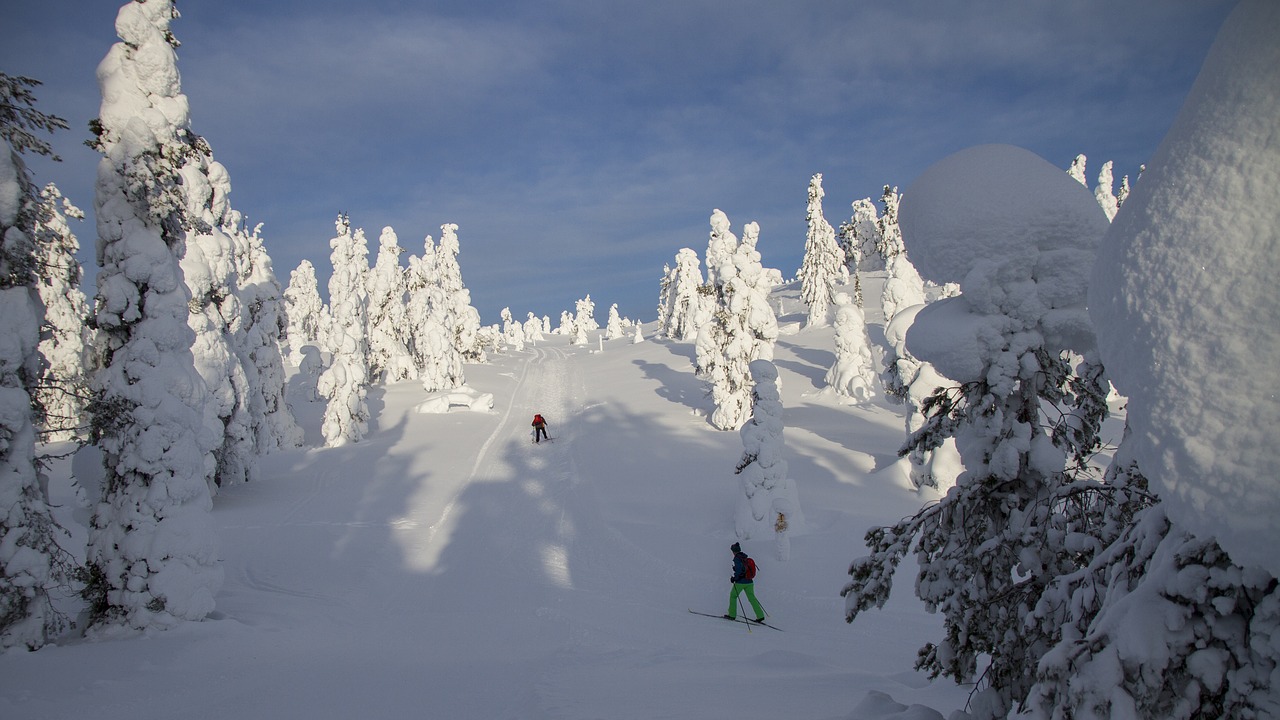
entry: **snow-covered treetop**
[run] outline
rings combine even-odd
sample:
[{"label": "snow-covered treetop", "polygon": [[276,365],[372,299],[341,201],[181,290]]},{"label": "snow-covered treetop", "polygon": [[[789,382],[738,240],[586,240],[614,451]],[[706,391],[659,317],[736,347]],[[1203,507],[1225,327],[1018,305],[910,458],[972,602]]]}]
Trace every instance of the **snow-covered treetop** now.
[{"label": "snow-covered treetop", "polygon": [[1274,576],[1280,576],[1280,490],[1280,453],[1274,435],[1280,421],[1280,299],[1275,268],[1280,249],[1280,145],[1276,130],[1280,107],[1280,6],[1273,2],[1243,2],[1226,21],[1180,113],[1133,192],[1116,217],[1095,265],[1089,299],[1102,357],[1117,388],[1128,397],[1132,451],[1144,473],[1158,485],[1171,518],[1203,537],[1214,536],[1240,565],[1261,564]]},{"label": "snow-covered treetop", "polygon": [[[1005,346],[1011,322],[1041,336],[1028,339],[1027,347],[1042,345],[1051,352],[1070,349],[1082,353],[1093,349],[1093,336],[1084,305],[1084,294],[1096,244],[1107,230],[1107,220],[1090,191],[1059,169],[1027,150],[1007,145],[983,145],[956,153],[928,168],[904,194],[901,223],[913,260],[923,276],[936,282],[959,282],[963,295],[932,304],[920,312],[907,340],[913,355],[932,364],[947,377],[960,382],[974,380]],[[991,189],[999,188],[998,199]]]},{"label": "snow-covered treetop", "polygon": [[[116,139],[125,145],[130,156],[149,149],[157,137],[168,134],[173,127],[184,128],[189,127],[189,108],[186,96],[182,94],[174,49],[178,44],[168,26],[178,14],[171,2],[130,2],[122,6],[117,16],[116,33],[123,42],[114,46],[99,66],[98,75],[103,97],[99,120],[104,126],[128,128]],[[126,49],[132,49],[132,62],[120,63]]]},{"label": "snow-covered treetop", "polygon": [[718,270],[734,252],[738,244],[738,238],[730,231],[730,222],[726,214],[719,209],[715,209],[710,218],[711,231],[709,237],[705,260],[705,264],[707,269],[706,278],[707,283],[713,285],[722,281],[717,275]]},{"label": "snow-covered treetop", "polygon": [[902,223],[916,268],[924,278],[938,283],[959,282],[966,293],[977,288],[965,287],[966,276],[979,264],[991,258],[1029,260],[1046,251],[1073,249],[1091,253],[1106,228],[1102,213],[1090,191],[1078,184],[1063,183],[1062,171],[1027,150],[1009,145],[983,145],[960,151],[931,166],[911,186],[902,200]]}]

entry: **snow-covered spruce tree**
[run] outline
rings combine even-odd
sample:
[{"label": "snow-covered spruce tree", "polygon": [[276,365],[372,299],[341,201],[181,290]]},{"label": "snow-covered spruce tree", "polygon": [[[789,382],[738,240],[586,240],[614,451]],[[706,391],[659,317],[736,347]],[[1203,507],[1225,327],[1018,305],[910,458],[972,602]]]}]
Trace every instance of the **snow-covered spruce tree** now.
[{"label": "snow-covered spruce tree", "polygon": [[470,292],[464,285],[459,262],[460,246],[457,235],[458,225],[449,223],[441,226],[441,235],[436,254],[436,271],[437,283],[442,295],[441,306],[443,311],[440,317],[455,347],[464,361],[485,362],[485,355],[479,341],[481,322],[479,313],[471,304]]},{"label": "snow-covered spruce tree", "polygon": [[[1117,203],[1117,209],[1123,205],[1131,193],[1130,181],[1128,175],[1126,175],[1121,178],[1120,186],[1115,195]],[[1141,169],[1146,166],[1140,166],[1140,173]]]},{"label": "snow-covered spruce tree", "polygon": [[[1099,445],[1098,432],[1106,413],[1105,393],[1084,301],[1088,266],[1108,223],[1089,191],[1031,152],[1008,146],[980,146],[955,154],[930,167],[909,189],[903,217],[913,256],[925,277],[961,281],[963,294],[922,308],[907,334],[908,350],[960,384],[934,393],[924,408],[930,419],[901,452],[920,446],[930,450],[954,435],[965,469],[946,496],[893,526],[867,532],[869,555],[853,561],[845,590],[847,620],[886,601],[899,560],[911,551],[919,563],[915,593],[943,618],[945,638],[921,649],[916,668],[983,687],[970,708],[976,717],[1002,717],[1027,695],[1036,665],[1056,638],[1029,631],[1028,620],[1046,586],[1088,562],[1092,544],[1066,540],[1071,533],[1087,529],[1092,517],[1071,512],[1079,486],[1099,485],[1068,470],[1083,467]],[[996,183],[1007,190],[999,206],[990,203],[984,192]],[[1069,362],[1073,353],[1092,358],[1074,372]]]},{"label": "snow-covered spruce tree", "polygon": [[606,340],[610,340],[619,338],[623,336],[623,323],[618,311],[616,302],[610,308],[606,323],[604,336]]},{"label": "snow-covered spruce tree", "polygon": [[318,283],[314,267],[310,261],[303,259],[290,275],[289,285],[284,291],[285,313],[288,325],[286,333],[289,363],[295,366],[301,365],[303,357],[303,347],[310,345],[319,349],[328,347],[327,328],[331,322],[318,290]]},{"label": "snow-covered spruce tree", "polygon": [[[906,346],[906,335],[918,312],[924,304],[900,309],[885,327],[885,338],[889,348],[886,358],[886,369],[882,377],[886,395],[889,401],[906,405],[905,422],[906,436],[910,438],[924,427],[926,419],[922,409],[929,398],[942,388],[953,386],[952,382],[942,376],[928,363],[923,362],[912,356]],[[909,479],[916,488],[932,487],[944,492],[954,485],[955,479],[963,469],[952,438],[947,437],[935,448],[923,443],[913,443],[906,456],[909,462]]]},{"label": "snow-covered spruce tree", "polygon": [[896,313],[905,308],[926,303],[925,284],[906,254],[902,253],[889,260],[887,264],[887,276],[881,295],[881,306],[885,325],[889,325]]},{"label": "snow-covered spruce tree", "polygon": [[1088,301],[1101,352],[1117,389],[1128,397],[1128,429],[1109,472],[1109,485],[1143,489],[1147,479],[1161,503],[1117,519],[1113,536],[1082,570],[1062,578],[1045,592],[1033,618],[1038,627],[1061,628],[1058,644],[1041,660],[1025,713],[1027,717],[1268,718],[1280,716],[1276,679],[1280,668],[1280,563],[1274,550],[1280,535],[1280,496],[1273,475],[1280,458],[1269,437],[1280,417],[1280,403],[1272,393],[1258,392],[1258,380],[1280,374],[1280,308],[1272,270],[1280,224],[1280,189],[1273,180],[1280,161],[1274,130],[1280,99],[1274,91],[1280,78],[1280,8],[1270,2],[1243,2],[1226,20],[1183,106],[1124,212],[1117,215],[1094,264]]},{"label": "snow-covered spruce tree", "polygon": [[836,237],[844,254],[846,268],[852,275],[860,269],[863,257],[873,252],[876,245],[879,231],[878,224],[878,210],[869,197],[852,202],[853,213],[850,219],[842,223]]},{"label": "snow-covered spruce tree", "polygon": [[674,298],[673,294],[676,278],[676,271],[668,264],[664,264],[663,273],[659,285],[659,297],[657,305],[657,323],[659,328],[665,328],[673,308],[672,303]]},{"label": "snow-covered spruce tree", "polygon": [[427,235],[424,242],[424,251],[422,257],[410,256],[406,276],[406,288],[408,295],[407,318],[410,340],[409,348],[425,391],[430,392],[461,387],[464,383],[464,369],[462,356],[453,342],[452,335],[447,328],[449,306],[437,272],[437,250],[432,237]]},{"label": "snow-covered spruce tree", "polygon": [[367,432],[370,415],[366,402],[369,374],[368,368],[366,276],[368,272],[367,245],[363,230],[352,231],[347,216],[339,216],[336,222],[337,235],[330,241],[333,270],[329,285],[332,324],[329,330],[331,363],[319,378],[317,391],[328,400],[323,420],[322,431],[328,446],[333,447],[362,440]]},{"label": "snow-covered spruce tree", "polygon": [[1280,447],[1270,439],[1280,422],[1280,397],[1270,391],[1273,378],[1280,377],[1280,292],[1269,269],[1280,248],[1280,188],[1273,180],[1280,165],[1280,145],[1273,130],[1280,97],[1275,91],[1280,69],[1274,62],[1280,49],[1269,34],[1280,22],[1280,6],[1252,1],[1239,4],[1224,24],[1185,103],[1122,212],[1117,215],[1093,269],[1088,303],[1110,379],[1127,399],[1134,458],[1153,485],[1173,523],[1198,536],[1215,539],[1240,565],[1259,565],[1280,578],[1280,487],[1273,470],[1280,465]]},{"label": "snow-covered spruce tree", "polygon": [[899,206],[903,195],[897,192],[897,188],[885,184],[881,200],[884,209],[878,221],[878,241],[876,247],[876,254],[883,259],[886,267],[892,259],[906,252],[903,242],[903,237],[898,222]]},{"label": "snow-covered spruce tree", "polygon": [[480,325],[476,338],[476,349],[481,357],[487,357],[491,353],[497,354],[505,352],[506,345],[500,324]]},{"label": "snow-covered spruce tree", "polygon": [[216,465],[210,480],[215,487],[250,481],[256,470],[256,447],[250,405],[253,393],[251,374],[242,362],[246,315],[240,295],[240,280],[236,264],[237,236],[241,234],[240,217],[229,205],[230,181],[226,168],[214,160],[206,145],[206,152],[184,158],[181,175],[190,226],[186,239],[186,250],[181,259],[182,273],[191,295],[188,323],[197,336],[192,346],[196,367],[209,390],[204,414],[205,430],[213,440]]},{"label": "snow-covered spruce tree", "polygon": [[[259,456],[280,449],[299,447],[303,441],[303,433],[285,399],[286,381],[281,343],[287,328],[281,289],[261,237],[259,223],[250,234],[242,231],[236,234],[236,262],[240,285],[241,304],[245,312],[243,340],[239,345],[242,364],[250,380],[249,410],[255,450]],[[240,215],[233,211],[233,221]]]},{"label": "snow-covered spruce tree", "polygon": [[19,153],[29,151],[52,157],[51,147],[35,133],[66,128],[64,121],[36,110],[31,89],[39,83],[30,79],[0,74],[0,265],[0,355],[0,652],[12,647],[41,648],[66,627],[65,618],[56,611],[50,598],[50,589],[69,582],[73,560],[58,544],[59,529],[51,514],[35,454],[36,439],[31,395],[42,368],[38,347],[43,309],[37,288],[36,224],[40,221],[45,199],[40,198]]},{"label": "snow-covered spruce tree", "polygon": [[874,269],[883,265],[883,259],[876,255],[876,249],[880,243],[880,234],[878,210],[870,198],[864,198],[852,202],[853,216],[841,225],[838,234],[838,240],[844,253],[846,267],[852,278],[854,303],[859,307],[864,307],[864,301],[861,280],[861,271]]},{"label": "snow-covered spruce tree", "polygon": [[504,308],[500,315],[502,322],[502,335],[507,346],[517,351],[523,351],[526,340],[523,325],[519,322],[515,321],[509,308]]},{"label": "snow-covered spruce tree", "polygon": [[1257,567],[1237,566],[1216,542],[1196,537],[1175,525],[1147,489],[1147,481],[1122,445],[1103,485],[1075,500],[1094,506],[1095,528],[1089,539],[1099,548],[1085,567],[1056,579],[1042,594],[1028,622],[1037,634],[1058,641],[1042,658],[1019,717],[1046,718],[1068,717],[1203,718],[1258,718],[1275,717],[1280,708],[1271,680],[1280,664],[1280,652],[1273,640],[1280,631],[1280,594],[1274,577]]},{"label": "snow-covered spruce tree", "polygon": [[398,244],[397,235],[391,227],[384,227],[380,235],[378,256],[367,278],[369,366],[370,378],[393,382],[416,378],[417,369],[408,347],[410,342],[407,317],[405,272],[400,263],[400,256],[404,251]]},{"label": "snow-covered spruce tree", "polygon": [[735,514],[736,536],[743,541],[773,531],[775,543],[775,557],[780,561],[790,560],[790,536],[805,527],[795,482],[788,475],[788,465],[782,454],[785,450],[783,409],[778,388],[778,373],[773,363],[766,360],[755,360],[749,364],[752,386],[752,416],[739,430],[745,451],[734,472],[741,477],[744,492]]},{"label": "snow-covered spruce tree", "polygon": [[1086,171],[1087,157],[1083,154],[1078,154],[1073,160],[1067,172],[1070,177],[1078,182],[1083,186],[1088,187],[1088,183],[1086,175]]},{"label": "snow-covered spruce tree", "polygon": [[594,317],[594,304],[589,294],[576,302],[576,311],[574,315],[570,334],[571,342],[579,346],[586,346],[592,333],[600,328]]},{"label": "snow-covered spruce tree", "polygon": [[573,331],[574,315],[566,310],[562,310],[560,318],[560,323],[555,332],[555,334],[570,336]]},{"label": "snow-covered spruce tree", "polygon": [[725,258],[716,275],[719,281],[716,308],[710,319],[700,329],[695,349],[698,375],[711,382],[711,393],[715,408],[710,418],[712,425],[722,430],[737,430],[748,418],[751,408],[751,386],[750,363],[757,359],[772,360],[778,329],[775,314],[768,301],[773,276],[762,267],[756,247],[760,228],[753,222],[744,226],[742,242]]},{"label": "snow-covered spruce tree", "polygon": [[683,247],[676,255],[675,275],[670,295],[670,308],[661,332],[670,339],[685,342],[695,339],[699,324],[699,316],[706,306],[702,295],[703,280],[698,257],[695,251]]},{"label": "snow-covered spruce tree", "polygon": [[808,188],[808,202],[806,219],[808,228],[802,265],[797,274],[801,281],[801,299],[809,308],[807,326],[824,326],[828,324],[830,311],[835,285],[847,282],[848,272],[845,255],[837,242],[835,232],[823,215],[822,200],[824,196],[821,174],[814,174]]},{"label": "snow-covered spruce tree", "polygon": [[1113,193],[1114,180],[1113,175],[1113,161],[1108,161],[1103,164],[1098,176],[1098,183],[1094,191],[1095,197],[1109,221],[1113,220],[1119,206],[1118,200]]},{"label": "snow-covered spruce tree", "polygon": [[207,144],[190,130],[186,98],[181,92],[170,22],[178,15],[169,0],[125,3],[115,24],[121,41],[112,47],[96,71],[104,95],[99,118],[93,124],[96,148],[104,155],[98,169],[95,197],[98,271],[95,320],[102,342],[102,370],[91,380],[92,439],[104,455],[103,495],[93,512],[89,530],[85,598],[89,601],[91,629],[99,634],[126,628],[164,628],[185,620],[202,620],[212,609],[223,571],[217,562],[217,536],[211,521],[212,495],[206,479],[213,470],[212,446],[201,442],[206,388],[193,363],[194,333],[188,325],[190,295],[179,264],[194,220],[188,217],[182,170],[189,158],[208,155]]},{"label": "snow-covered spruce tree", "polygon": [[854,403],[867,402],[875,396],[875,386],[878,380],[862,309],[853,303],[852,297],[848,293],[840,292],[835,295],[835,361],[825,376],[826,384],[838,395]]},{"label": "snow-covered spruce tree", "polygon": [[86,297],[81,290],[82,268],[76,257],[80,243],[69,227],[68,218],[83,219],[84,213],[63,196],[56,186],[50,183],[41,192],[34,216],[34,238],[37,257],[37,289],[45,308],[44,324],[39,351],[47,363],[35,386],[35,406],[41,410],[40,429],[43,438],[50,441],[71,440],[85,435],[87,430],[85,408],[89,398],[88,379],[90,361],[88,320],[90,311]]},{"label": "snow-covered spruce tree", "polygon": [[543,321],[535,316],[534,312],[528,312],[526,320],[523,325],[524,336],[529,342],[534,343],[543,342],[545,338],[543,330]]},{"label": "snow-covered spruce tree", "polygon": [[706,284],[714,287],[719,285],[721,281],[717,274],[719,269],[734,252],[738,244],[738,238],[731,232],[729,219],[720,209],[714,209],[710,219],[711,229],[709,235],[707,249],[705,254],[706,274]]}]

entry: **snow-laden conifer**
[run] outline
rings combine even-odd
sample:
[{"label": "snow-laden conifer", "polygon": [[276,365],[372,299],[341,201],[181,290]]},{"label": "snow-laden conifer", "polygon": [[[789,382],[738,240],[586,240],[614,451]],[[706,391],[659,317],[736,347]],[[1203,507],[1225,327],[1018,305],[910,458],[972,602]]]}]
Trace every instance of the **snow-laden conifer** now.
[{"label": "snow-laden conifer", "polygon": [[1086,173],[1087,157],[1083,154],[1078,154],[1073,160],[1066,173],[1083,186],[1088,187],[1088,183]]},{"label": "snow-laden conifer", "polygon": [[464,384],[464,367],[461,353],[453,342],[453,336],[449,329],[449,313],[452,308],[438,272],[438,252],[432,236],[426,236],[422,257],[413,256],[409,260],[406,276],[406,287],[408,295],[407,321],[409,325],[410,350],[424,389],[429,392],[458,388]]},{"label": "snow-laden conifer", "polygon": [[[909,189],[903,215],[918,268],[929,278],[961,281],[963,294],[920,309],[906,336],[910,354],[929,362],[960,386],[942,387],[924,405],[929,419],[900,452],[936,448],[945,437],[954,437],[965,468],[944,498],[891,527],[872,529],[866,537],[871,554],[853,562],[845,591],[847,619],[885,602],[898,561],[910,550],[919,562],[916,595],[943,616],[944,638],[921,649],[917,667],[964,682],[982,677],[989,686],[975,701],[980,717],[1001,717],[1028,693],[1035,667],[1053,639],[1028,631],[1028,613],[1049,583],[1087,562],[1085,547],[1067,542],[1059,522],[1075,487],[1067,466],[1082,468],[1099,445],[1098,432],[1106,413],[1105,394],[1085,308],[1086,269],[1108,223],[1088,190],[1030,152],[1007,146],[981,146],[954,155],[930,167]],[[984,192],[998,182],[1007,190],[999,206],[988,202]],[[1091,359],[1073,370],[1072,359],[1078,355]]]},{"label": "snow-laden conifer", "polygon": [[225,167],[214,160],[206,145],[205,152],[186,157],[181,172],[190,225],[181,264],[185,281],[192,294],[188,323],[196,335],[192,348],[196,367],[209,390],[204,416],[207,434],[218,437],[214,448],[215,466],[211,481],[217,486],[245,482],[252,478],[256,468],[256,454],[250,398],[254,391],[250,375],[243,363],[240,349],[245,331],[246,312],[239,293],[240,280],[236,265],[237,239],[240,217],[229,206],[230,181]]},{"label": "snow-laden conifer", "polygon": [[485,355],[479,341],[481,322],[479,313],[471,304],[470,292],[464,285],[459,261],[460,247],[457,235],[458,225],[450,223],[441,226],[441,235],[436,254],[436,277],[441,293],[441,321],[455,348],[465,361],[484,362]]},{"label": "snow-laden conifer", "polygon": [[880,243],[880,234],[878,210],[870,198],[864,198],[852,202],[853,213],[851,218],[842,224],[838,233],[838,239],[844,255],[846,267],[852,278],[854,303],[859,307],[863,307],[864,301],[861,284],[861,273],[865,270],[872,270],[876,262],[883,264],[883,259],[876,254],[876,249]]},{"label": "snow-laden conifer", "polygon": [[86,297],[81,289],[82,268],[76,257],[80,244],[68,223],[68,218],[83,219],[84,213],[63,196],[56,186],[50,183],[41,192],[33,215],[35,248],[37,255],[37,289],[45,308],[44,319],[45,331],[40,339],[39,351],[47,363],[35,386],[35,401],[42,414],[40,429],[44,440],[67,440],[84,436],[87,429],[88,376],[91,360],[89,331],[87,327],[90,311]]},{"label": "snow-laden conifer", "polygon": [[[941,388],[951,386],[952,382],[938,373],[931,365],[915,358],[906,347],[906,335],[918,312],[924,304],[899,309],[884,329],[888,351],[885,358],[886,369],[882,376],[886,396],[890,401],[906,405],[905,429],[908,440],[923,428],[927,419],[922,410],[928,399]],[[934,488],[942,492],[948,491],[963,468],[956,450],[954,438],[946,437],[936,448],[924,443],[913,443],[906,455],[909,462],[909,479],[916,488]]]},{"label": "snow-laden conifer", "polygon": [[1130,181],[1128,175],[1126,175],[1121,178],[1120,186],[1117,190],[1115,195],[1117,204],[1117,208],[1122,207],[1124,203],[1131,193]]},{"label": "snow-laden conifer", "polygon": [[515,320],[509,308],[504,308],[500,314],[502,325],[502,335],[507,346],[517,351],[523,351],[526,340],[523,324]]},{"label": "snow-laden conifer", "polygon": [[874,398],[877,378],[863,312],[848,293],[840,292],[834,297],[835,313],[835,360],[825,377],[826,384],[838,395],[854,403],[866,402]]},{"label": "snow-laden conifer", "polygon": [[1113,161],[1108,161],[1103,164],[1098,176],[1098,183],[1094,191],[1095,197],[1109,221],[1113,220],[1119,207],[1119,202],[1113,192],[1114,181],[1113,176]]},{"label": "snow-laden conifer", "polygon": [[742,242],[723,260],[715,275],[717,279],[714,313],[700,329],[695,348],[696,373],[710,382],[712,399],[715,406],[709,421],[719,430],[736,430],[745,422],[751,410],[751,390],[750,363],[758,359],[771,360],[778,331],[776,317],[768,301],[768,294],[772,286],[772,275],[762,267],[757,248],[759,228],[755,222],[744,225]]},{"label": "snow-laden conifer", "polygon": [[0,505],[0,652],[12,647],[36,649],[50,642],[66,625],[65,618],[55,610],[49,591],[69,581],[71,556],[57,544],[61,532],[51,514],[35,455],[36,438],[31,396],[43,365],[38,347],[43,309],[38,290],[37,224],[50,221],[46,213],[51,196],[39,196],[19,153],[28,150],[52,156],[48,143],[33,133],[67,127],[60,119],[36,110],[30,89],[38,82],[0,74],[0,239],[0,374]]},{"label": "snow-laden conifer", "polygon": [[703,279],[697,254],[693,249],[683,248],[677,254],[675,260],[674,276],[670,293],[670,308],[666,315],[666,322],[661,327],[661,333],[672,340],[687,341],[695,339],[700,319],[699,315],[706,307],[702,294]]},{"label": "snow-laden conifer", "polygon": [[242,341],[239,346],[242,364],[250,379],[249,410],[255,450],[260,455],[282,449],[299,447],[303,440],[303,432],[285,398],[287,384],[281,346],[287,327],[282,292],[260,234],[260,223],[250,234],[242,231],[237,234],[237,271],[240,281],[241,304],[246,314]]},{"label": "snow-laden conifer", "polygon": [[408,327],[405,272],[400,263],[400,256],[404,251],[398,244],[398,238],[392,227],[384,227],[379,238],[379,251],[374,266],[368,275],[367,285],[368,299],[368,323],[369,369],[371,379],[393,382],[416,378],[417,368],[409,350],[410,337]]},{"label": "snow-laden conifer", "polygon": [[594,316],[594,303],[588,294],[585,298],[579,299],[576,303],[576,311],[573,316],[573,320],[570,333],[571,342],[576,345],[581,346],[587,345],[592,333],[599,329],[599,325]]},{"label": "snow-laden conifer", "polygon": [[534,312],[528,312],[526,320],[523,325],[524,336],[529,342],[534,343],[543,342],[545,339],[543,328],[543,321],[535,316]]},{"label": "snow-laden conifer", "polygon": [[623,322],[618,311],[617,304],[613,303],[610,308],[606,323],[604,338],[607,340],[617,339],[623,336]]},{"label": "snow-laden conifer", "polygon": [[775,543],[775,557],[782,562],[790,559],[790,537],[803,529],[805,523],[795,482],[788,474],[788,463],[782,456],[785,450],[783,409],[778,388],[778,373],[773,363],[766,360],[755,360],[749,364],[752,387],[751,417],[739,430],[745,452],[734,471],[741,477],[743,492],[735,514],[736,536],[743,541],[772,532]]},{"label": "snow-laden conifer", "polygon": [[715,209],[710,217],[711,230],[709,234],[707,249],[705,254],[706,274],[706,285],[717,286],[721,281],[717,274],[720,268],[734,251],[738,244],[738,238],[731,232],[729,219],[721,210]]},{"label": "snow-laden conifer", "polygon": [[675,287],[676,273],[670,264],[664,264],[662,276],[660,280],[659,293],[657,308],[657,323],[659,328],[665,328],[672,311],[673,292]]},{"label": "snow-laden conifer", "polygon": [[889,324],[901,309],[925,303],[926,299],[924,282],[906,254],[902,253],[887,262],[887,275],[881,296],[881,307],[885,325]]},{"label": "snow-laden conifer", "polygon": [[560,322],[555,331],[555,334],[562,335],[572,335],[573,331],[574,317],[573,313],[566,310],[562,310],[560,318]]},{"label": "snow-laden conifer", "polygon": [[807,224],[808,228],[803,259],[798,275],[801,280],[801,299],[809,308],[807,326],[827,326],[835,285],[846,283],[848,276],[844,253],[837,242],[835,232],[823,215],[822,202],[825,193],[822,187],[822,174],[814,174],[808,188]]},{"label": "snow-laden conifer", "polygon": [[104,100],[94,125],[96,147],[104,156],[99,165],[95,198],[98,261],[96,323],[103,339],[103,369],[92,379],[93,438],[104,456],[103,494],[93,513],[89,532],[87,597],[93,628],[158,628],[205,617],[214,608],[214,597],[222,580],[211,517],[212,497],[206,478],[213,470],[212,445],[201,442],[206,391],[191,354],[195,334],[187,324],[191,297],[179,265],[194,219],[188,217],[181,167],[192,157],[209,155],[207,145],[190,130],[186,98],[181,92],[170,22],[177,14],[170,0],[126,3],[119,11],[115,28],[122,41],[113,46],[97,69]]},{"label": "snow-laden conifer", "polygon": [[321,428],[327,445],[332,447],[362,440],[367,432],[370,415],[366,400],[369,379],[368,368],[366,276],[368,272],[367,245],[363,230],[352,231],[347,217],[339,216],[335,224],[337,234],[330,242],[333,271],[329,284],[329,292],[332,323],[329,329],[331,364],[320,376],[317,389],[320,395],[328,400]]},{"label": "snow-laden conifer", "polygon": [[304,356],[303,348],[310,345],[322,350],[328,347],[327,331],[331,322],[328,311],[318,291],[318,282],[314,267],[310,261],[303,259],[291,274],[289,284],[283,294],[288,325],[286,332],[289,364],[299,367]]},{"label": "snow-laden conifer", "polygon": [[[1280,586],[1276,582],[1279,495],[1273,478],[1278,452],[1268,438],[1280,416],[1276,395],[1258,390],[1258,379],[1277,376],[1277,295],[1273,269],[1280,215],[1280,190],[1273,181],[1280,159],[1274,133],[1280,98],[1274,91],[1280,78],[1280,8],[1270,2],[1244,2],[1227,18],[1183,107],[1157,151],[1130,208],[1116,215],[1093,268],[1088,300],[1100,350],[1117,389],[1127,395],[1127,428],[1098,501],[1106,509],[1101,548],[1081,570],[1060,578],[1042,596],[1030,618],[1036,631],[1057,640],[1037,666],[1036,683],[1028,694],[1026,714],[1033,717],[1256,718],[1280,716],[1276,679],[1280,661]],[[1230,277],[1230,303],[1219,302],[1223,277]]]},{"label": "snow-laden conifer", "polygon": [[884,185],[881,202],[884,208],[878,220],[878,239],[876,247],[876,253],[883,261],[886,267],[896,257],[905,253],[902,233],[898,223],[899,205],[903,196],[896,187]]}]

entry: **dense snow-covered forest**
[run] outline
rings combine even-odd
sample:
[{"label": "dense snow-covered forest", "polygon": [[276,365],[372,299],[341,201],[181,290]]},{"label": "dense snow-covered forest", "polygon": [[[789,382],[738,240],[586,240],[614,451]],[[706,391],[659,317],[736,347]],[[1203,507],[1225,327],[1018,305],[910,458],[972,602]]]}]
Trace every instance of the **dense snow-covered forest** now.
[{"label": "dense snow-covered forest", "polygon": [[[712,209],[705,251],[683,246],[655,281],[657,322],[633,320],[586,294],[558,320],[506,306],[497,325],[483,325],[462,275],[460,227],[446,220],[413,256],[390,226],[374,242],[342,212],[335,219],[326,295],[309,260],[278,281],[263,234],[230,205],[230,172],[193,128],[178,69],[173,0],[135,0],[120,7],[116,43],[97,68],[102,100],[91,143],[101,155],[94,194],[96,290],[81,288],[75,202],[33,177],[23,158],[53,153],[45,138],[67,123],[38,109],[36,80],[0,74],[0,602],[0,707],[21,717],[344,716],[438,709],[444,717],[736,717],[745,705],[788,716],[874,718],[1273,717],[1280,713],[1280,561],[1270,549],[1280,538],[1276,394],[1266,389],[1280,374],[1280,298],[1268,268],[1279,254],[1280,9],[1261,0],[1243,2],[1227,21],[1171,130],[1138,178],[1102,163],[1091,188],[1084,154],[1063,168],[1014,145],[979,145],[940,159],[906,187],[855,200],[838,230],[825,218],[823,175],[809,180],[802,265],[770,269],[758,225]],[[759,560],[772,630],[689,616],[677,606],[720,615],[729,545],[736,541]],[[536,412],[548,417],[552,444],[533,449],[524,422]]]}]

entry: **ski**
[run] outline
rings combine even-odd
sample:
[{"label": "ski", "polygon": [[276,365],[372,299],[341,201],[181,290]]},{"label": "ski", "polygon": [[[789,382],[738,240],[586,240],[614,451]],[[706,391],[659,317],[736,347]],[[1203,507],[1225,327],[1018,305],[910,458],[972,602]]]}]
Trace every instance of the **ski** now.
[{"label": "ski", "polygon": [[773,629],[778,631],[782,631],[782,629],[765,622],[759,622],[743,617],[727,618],[723,615],[718,615],[696,611],[689,609],[690,613],[707,617],[725,620],[730,620],[734,622],[741,623],[751,626],[761,626]]}]

